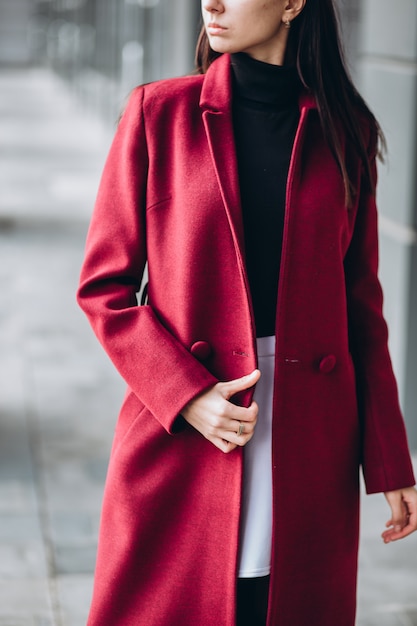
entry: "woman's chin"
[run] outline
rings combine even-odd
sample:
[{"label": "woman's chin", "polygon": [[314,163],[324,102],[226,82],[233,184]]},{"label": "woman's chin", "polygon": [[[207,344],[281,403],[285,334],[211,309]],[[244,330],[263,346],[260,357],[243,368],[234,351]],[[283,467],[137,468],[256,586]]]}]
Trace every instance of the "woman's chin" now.
[{"label": "woman's chin", "polygon": [[233,47],[230,43],[214,38],[210,38],[209,41],[210,46],[213,51],[218,53],[220,54],[229,53],[233,53],[237,51]]}]

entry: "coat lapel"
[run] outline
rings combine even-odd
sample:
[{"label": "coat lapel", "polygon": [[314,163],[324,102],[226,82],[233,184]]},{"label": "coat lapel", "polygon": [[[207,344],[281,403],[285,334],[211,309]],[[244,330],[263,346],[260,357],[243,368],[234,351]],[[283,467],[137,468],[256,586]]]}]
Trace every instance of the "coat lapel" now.
[{"label": "coat lapel", "polygon": [[200,105],[203,111],[203,120],[208,141],[209,147],[228,220],[237,250],[242,260],[244,256],[244,242],[239,187],[237,161],[235,147],[231,105],[232,101],[230,55],[224,54],[211,65],[205,77],[201,94]]},{"label": "coat lapel", "polygon": [[[232,116],[231,60],[229,54],[223,54],[213,62],[205,75],[200,100],[204,124],[210,151],[223,201],[236,248],[243,265],[244,253],[244,238],[237,164]],[[302,138],[309,110],[316,108],[315,100],[311,93],[302,92],[299,103],[301,115],[299,127],[291,161],[289,184],[294,177],[296,168],[295,157],[301,150]]]}]

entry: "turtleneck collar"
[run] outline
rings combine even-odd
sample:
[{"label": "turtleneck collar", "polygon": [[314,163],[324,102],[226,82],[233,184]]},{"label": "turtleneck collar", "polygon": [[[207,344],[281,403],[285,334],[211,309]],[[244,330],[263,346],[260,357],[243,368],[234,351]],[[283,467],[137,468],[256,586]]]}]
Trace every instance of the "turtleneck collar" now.
[{"label": "turtleneck collar", "polygon": [[295,66],[281,66],[269,64],[255,59],[244,53],[233,53],[231,57],[231,62],[234,93],[240,100],[250,103],[264,105],[268,107],[272,106],[276,109],[284,109],[291,108],[298,103],[298,99],[301,85]]}]

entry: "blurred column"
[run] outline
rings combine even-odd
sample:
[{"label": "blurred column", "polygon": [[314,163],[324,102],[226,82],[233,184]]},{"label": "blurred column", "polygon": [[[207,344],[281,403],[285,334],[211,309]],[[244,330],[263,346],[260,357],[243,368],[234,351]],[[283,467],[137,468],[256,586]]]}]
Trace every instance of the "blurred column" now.
[{"label": "blurred column", "polygon": [[360,17],[360,10],[361,0],[337,0],[341,21],[344,44],[349,68],[354,78],[357,76],[358,48]]},{"label": "blurred column", "polygon": [[28,27],[33,6],[31,0],[0,0],[0,64],[5,65],[26,64],[31,61],[31,52],[28,40]]},{"label": "blurred column", "polygon": [[394,365],[399,381],[401,398],[408,426],[412,447],[417,448],[417,233],[416,179],[417,159],[417,0],[362,0],[362,55],[360,63],[360,75],[362,83],[362,91],[379,120],[387,137],[388,151],[387,165],[379,168],[380,175],[378,195],[380,214],[381,258],[381,277],[385,291],[385,311],[390,329],[390,342]]},{"label": "blurred column", "polygon": [[200,9],[200,4],[194,0],[172,0],[167,6],[170,9],[166,11],[165,20],[166,18],[164,43],[165,45],[164,54],[166,61],[166,70],[169,76],[176,76],[191,72],[194,68],[193,62],[194,56],[194,49],[196,44],[198,33],[198,17]]}]

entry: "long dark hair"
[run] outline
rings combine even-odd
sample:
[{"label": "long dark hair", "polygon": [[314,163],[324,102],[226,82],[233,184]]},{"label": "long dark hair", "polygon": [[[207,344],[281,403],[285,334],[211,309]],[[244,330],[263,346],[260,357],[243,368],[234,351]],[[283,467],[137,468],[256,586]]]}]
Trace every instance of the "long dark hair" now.
[{"label": "long dark hair", "polygon": [[[368,149],[369,133],[364,132],[363,116],[368,119],[371,127],[371,134],[375,141],[374,149],[381,159],[386,147],[384,136],[378,122],[353,84],[346,64],[334,0],[307,0],[306,5],[296,19],[292,22],[288,45],[288,54],[292,56],[296,64],[299,77],[305,88],[313,94],[317,102],[318,112],[324,135],[339,167],[343,179],[347,206],[352,205],[356,190],[349,174],[340,134],[340,125],[344,128],[348,140],[362,160],[366,183],[374,194],[375,188]],[[198,73],[205,73],[210,65],[220,54],[211,49],[203,26],[198,40],[195,60]]]}]

